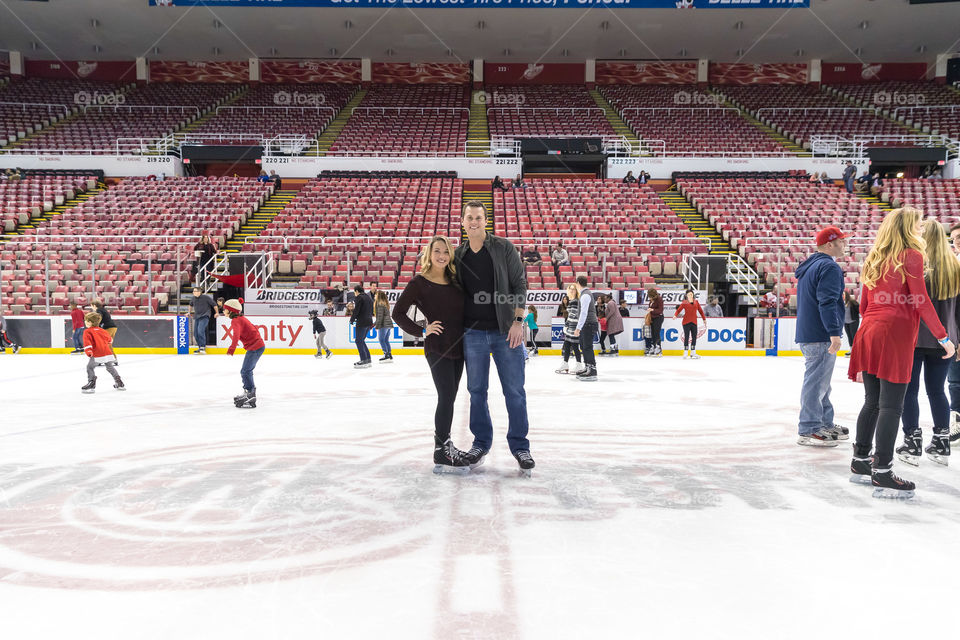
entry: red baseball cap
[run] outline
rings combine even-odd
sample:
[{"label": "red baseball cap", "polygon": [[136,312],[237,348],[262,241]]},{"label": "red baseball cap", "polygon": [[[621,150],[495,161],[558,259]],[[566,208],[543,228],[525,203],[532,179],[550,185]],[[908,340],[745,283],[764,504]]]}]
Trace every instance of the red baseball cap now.
[{"label": "red baseball cap", "polygon": [[837,226],[828,226],[819,231],[816,235],[815,240],[816,246],[821,246],[837,239],[842,239],[847,237]]}]

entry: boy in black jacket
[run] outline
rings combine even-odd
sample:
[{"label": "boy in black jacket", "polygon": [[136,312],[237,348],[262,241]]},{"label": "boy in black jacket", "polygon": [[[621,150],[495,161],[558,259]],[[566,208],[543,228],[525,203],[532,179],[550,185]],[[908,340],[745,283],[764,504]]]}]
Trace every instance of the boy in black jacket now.
[{"label": "boy in black jacket", "polygon": [[325,350],[327,359],[331,358],[332,352],[325,344],[324,339],[326,331],[325,327],[316,310],[311,310],[307,313],[312,321],[313,334],[317,345],[317,351],[314,358],[320,358]]}]

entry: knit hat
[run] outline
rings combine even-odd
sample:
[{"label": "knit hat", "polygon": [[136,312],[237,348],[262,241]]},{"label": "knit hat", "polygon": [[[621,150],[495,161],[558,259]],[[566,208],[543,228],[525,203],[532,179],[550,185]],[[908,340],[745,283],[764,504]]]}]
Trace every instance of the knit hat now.
[{"label": "knit hat", "polygon": [[242,313],[242,302],[237,299],[230,299],[224,303],[225,310],[230,310],[235,312],[239,314]]},{"label": "knit hat", "polygon": [[819,247],[837,239],[842,239],[847,237],[837,226],[828,226],[817,232],[815,239],[815,244]]}]

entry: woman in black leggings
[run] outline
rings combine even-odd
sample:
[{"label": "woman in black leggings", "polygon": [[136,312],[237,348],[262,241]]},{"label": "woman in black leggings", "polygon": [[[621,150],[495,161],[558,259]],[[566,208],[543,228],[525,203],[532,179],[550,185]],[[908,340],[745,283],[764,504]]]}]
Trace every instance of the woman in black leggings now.
[{"label": "woman in black leggings", "polygon": [[463,452],[454,446],[450,437],[455,402],[464,367],[463,340],[463,318],[465,299],[463,291],[457,286],[453,261],[454,248],[446,237],[435,235],[421,257],[420,273],[409,282],[397,301],[392,314],[393,321],[407,333],[418,337],[424,333],[424,328],[412,321],[407,312],[411,306],[416,306],[427,319],[424,348],[438,396],[435,418],[434,473],[468,473],[470,468]]},{"label": "woman in black leggings", "polygon": [[684,334],[684,358],[699,359],[700,357],[696,352],[696,343],[698,330],[697,323],[697,313],[702,317],[706,326],[707,319],[701,306],[696,299],[696,293],[692,290],[688,290],[685,295],[685,300],[678,306],[674,318],[683,316],[682,323]]}]

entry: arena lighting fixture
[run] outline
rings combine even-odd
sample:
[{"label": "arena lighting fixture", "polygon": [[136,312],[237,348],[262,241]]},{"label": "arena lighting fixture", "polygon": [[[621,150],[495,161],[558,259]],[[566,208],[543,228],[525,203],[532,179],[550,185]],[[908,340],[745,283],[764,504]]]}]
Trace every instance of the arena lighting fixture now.
[{"label": "arena lighting fixture", "polygon": [[741,48],[736,51],[736,55],[739,57],[741,57],[745,54],[745,50],[742,48]]},{"label": "arena lighting fixture", "polygon": [[681,57],[685,57],[688,55],[688,51],[686,48],[682,48],[678,53],[679,56]]},{"label": "arena lighting fixture", "polygon": [[802,57],[805,53],[804,49],[800,48],[801,49],[797,49],[794,53],[794,55],[798,57]]},{"label": "arena lighting fixture", "polygon": [[610,26],[610,25],[609,21],[604,21],[599,24],[601,30],[605,31],[609,30]]},{"label": "arena lighting fixture", "polygon": [[745,24],[741,21],[737,21],[733,26],[735,30],[743,30]]},{"label": "arena lighting fixture", "polygon": [[854,54],[859,57],[860,56],[862,56],[864,51],[862,48],[859,47],[854,50]]},{"label": "arena lighting fixture", "polygon": [[860,22],[858,26],[861,30],[865,30],[869,28],[870,24],[869,21],[863,20],[865,21]]},{"label": "arena lighting fixture", "polygon": [[329,54],[332,56],[336,56],[338,52],[338,51],[335,47],[331,47],[329,50]]},{"label": "arena lighting fixture", "polygon": [[346,20],[343,25],[345,29],[352,29],[353,25],[352,21],[348,20]]},{"label": "arena lighting fixture", "polygon": [[98,28],[100,25],[100,21],[95,18],[94,18],[90,20],[91,27],[94,28]]},{"label": "arena lighting fixture", "polygon": [[570,50],[565,48],[560,51],[561,56],[568,57],[570,54]]},{"label": "arena lighting fixture", "polygon": [[896,174],[896,178],[899,179],[903,178],[904,177],[904,173],[903,172],[899,172]]},{"label": "arena lighting fixture", "polygon": [[628,53],[626,49],[620,49],[618,52],[618,56],[621,57],[626,57]]},{"label": "arena lighting fixture", "polygon": [[279,53],[278,49],[274,47],[271,47],[269,50],[270,55],[275,56]]},{"label": "arena lighting fixture", "polygon": [[916,52],[921,54],[926,52],[928,48],[924,45],[920,45],[916,48]]},{"label": "arena lighting fixture", "polygon": [[96,53],[100,53],[102,52],[102,48],[99,44],[95,44],[93,47],[94,52]]}]

